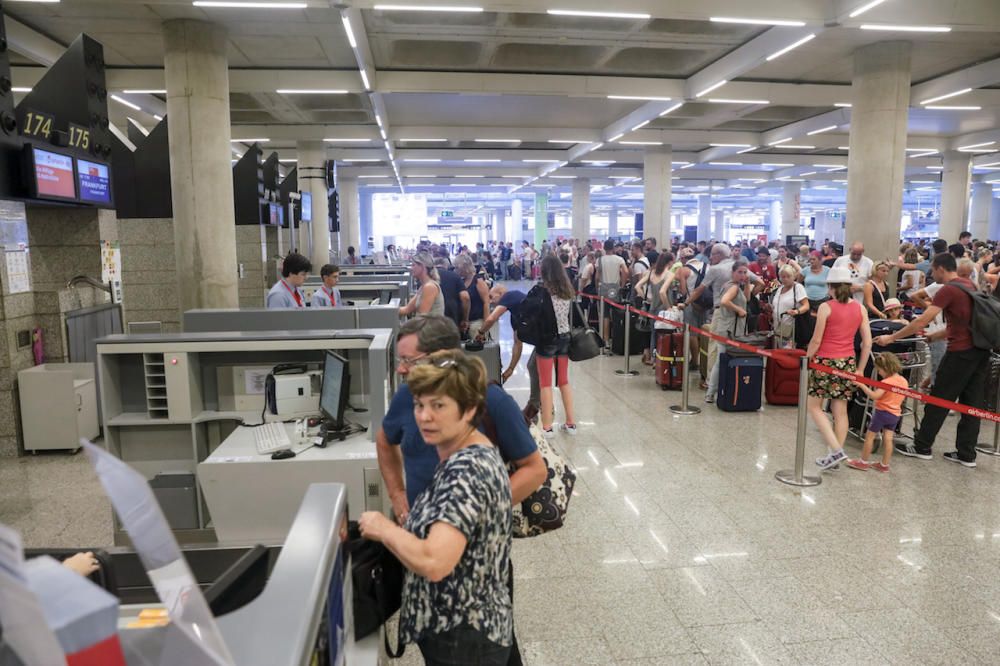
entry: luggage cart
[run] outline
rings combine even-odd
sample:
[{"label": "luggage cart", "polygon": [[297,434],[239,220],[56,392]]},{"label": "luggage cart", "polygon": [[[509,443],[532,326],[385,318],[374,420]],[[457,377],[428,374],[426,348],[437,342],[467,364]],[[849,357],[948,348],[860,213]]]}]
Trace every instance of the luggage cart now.
[{"label": "luggage cart", "polygon": [[[987,383],[986,392],[987,396],[992,395],[994,399],[994,403],[986,407],[995,411],[1000,412],[1000,353],[992,352],[990,359],[990,375]],[[994,421],[992,445],[980,444],[976,446],[977,451],[981,453],[993,456],[1000,456],[1000,423]]]},{"label": "luggage cart", "polygon": [[[892,346],[881,351],[873,351],[872,358],[866,371],[867,376],[874,380],[879,379],[873,360],[881,353],[892,352],[900,359],[902,366],[901,374],[905,377],[911,390],[919,390],[924,368],[928,368],[930,360],[929,346],[925,338],[918,336],[897,341]],[[859,391],[854,394],[853,404],[848,407],[860,414],[860,420],[850,425],[848,433],[863,442],[874,411],[874,401],[863,392]],[[913,416],[913,434],[919,427],[919,417],[912,399],[907,399],[903,404],[900,421],[895,436],[895,441],[912,441],[914,435],[901,432],[907,417]],[[877,434],[873,452],[878,451],[881,445],[881,434]]]}]

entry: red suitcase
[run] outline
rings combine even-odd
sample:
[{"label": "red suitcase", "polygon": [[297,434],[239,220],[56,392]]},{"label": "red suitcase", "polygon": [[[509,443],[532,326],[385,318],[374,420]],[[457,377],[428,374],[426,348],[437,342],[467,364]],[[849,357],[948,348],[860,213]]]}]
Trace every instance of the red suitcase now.
[{"label": "red suitcase", "polygon": [[776,349],[771,351],[776,355],[767,358],[765,377],[765,397],[768,404],[775,405],[798,405],[800,360],[807,352],[799,349]]},{"label": "red suitcase", "polygon": [[683,333],[674,329],[658,330],[655,359],[655,366],[656,382],[662,390],[674,389],[678,390],[682,388],[683,377],[684,341]]}]

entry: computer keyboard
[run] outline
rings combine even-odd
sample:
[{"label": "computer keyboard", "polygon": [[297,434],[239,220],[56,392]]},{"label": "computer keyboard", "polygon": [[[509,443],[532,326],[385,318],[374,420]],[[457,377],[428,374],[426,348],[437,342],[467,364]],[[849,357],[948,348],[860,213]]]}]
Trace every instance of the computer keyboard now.
[{"label": "computer keyboard", "polygon": [[253,429],[255,442],[258,453],[262,455],[270,454],[282,449],[291,449],[292,443],[283,424],[278,422],[272,422],[258,426]]}]

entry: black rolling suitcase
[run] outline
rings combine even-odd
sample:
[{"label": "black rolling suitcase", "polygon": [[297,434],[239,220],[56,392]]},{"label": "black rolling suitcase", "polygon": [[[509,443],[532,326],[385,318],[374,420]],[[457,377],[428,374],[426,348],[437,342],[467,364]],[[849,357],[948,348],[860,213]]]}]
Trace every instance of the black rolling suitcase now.
[{"label": "black rolling suitcase", "polygon": [[[607,305],[611,319],[611,350],[614,355],[624,355],[625,333],[625,311]],[[635,355],[642,354],[643,350],[648,347],[650,340],[650,333],[637,331],[636,325],[638,321],[638,316],[634,314],[631,318],[631,327],[629,345],[629,355]]]},{"label": "black rolling suitcase", "polygon": [[501,384],[502,368],[499,342],[494,340],[489,340],[480,345],[474,342],[467,342],[463,343],[463,349],[467,355],[475,356],[481,360],[486,367],[488,382],[493,381]]}]

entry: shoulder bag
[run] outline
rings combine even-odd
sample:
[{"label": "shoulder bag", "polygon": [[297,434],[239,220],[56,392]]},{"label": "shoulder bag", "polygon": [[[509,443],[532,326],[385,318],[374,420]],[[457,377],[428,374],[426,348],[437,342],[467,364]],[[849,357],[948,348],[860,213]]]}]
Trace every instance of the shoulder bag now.
[{"label": "shoulder bag", "polygon": [[570,361],[577,362],[589,360],[598,356],[603,345],[603,341],[595,330],[586,324],[587,320],[578,302],[574,302],[574,306],[579,317],[579,321],[584,325],[574,327],[571,333],[569,352]]},{"label": "shoulder bag", "polygon": [[[350,555],[350,566],[353,595],[352,602],[355,640],[359,641],[385,624],[390,617],[400,609],[404,577],[404,567],[398,559],[384,544],[361,537],[355,522],[349,528],[351,538],[347,545]],[[397,640],[397,650],[391,649],[387,633],[384,638],[386,652],[393,658],[401,658],[406,646]]]}]

